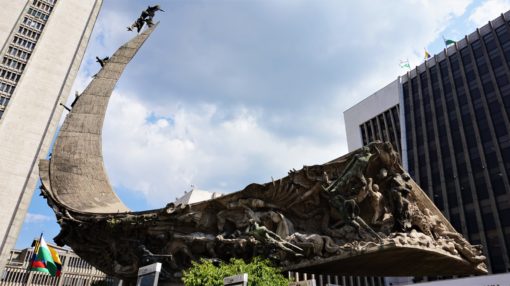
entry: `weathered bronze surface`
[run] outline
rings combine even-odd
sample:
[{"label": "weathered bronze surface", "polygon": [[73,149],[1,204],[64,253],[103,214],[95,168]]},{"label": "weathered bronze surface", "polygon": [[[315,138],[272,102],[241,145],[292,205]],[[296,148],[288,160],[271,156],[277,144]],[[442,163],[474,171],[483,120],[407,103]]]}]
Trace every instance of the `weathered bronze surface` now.
[{"label": "weathered bronze surface", "polygon": [[128,32],[129,31],[134,31],[132,30],[136,28],[138,34],[142,29],[143,27],[146,23],[149,28],[153,26],[153,19],[157,11],[165,11],[161,9],[159,5],[154,5],[156,6],[148,6],[148,8],[142,12],[140,16],[131,26],[127,27]]},{"label": "weathered bronze surface", "polygon": [[486,273],[485,260],[479,246],[472,246],[455,230],[425,194],[399,165],[399,156],[389,143],[374,142],[354,152],[322,165],[306,166],[299,170],[291,170],[286,177],[264,184],[252,184],[240,191],[216,199],[190,205],[175,205],[171,203],[161,209],[132,213],[116,196],[109,183],[103,164],[101,145],[102,126],[108,101],[115,85],[125,67],[157,25],[153,25],[124,45],[109,59],[75,103],[67,117],[56,141],[51,159],[40,161],[41,191],[56,214],[61,230],[55,241],[58,245],[69,245],[78,254],[99,269],[111,275],[126,279],[134,278],[139,267],[157,261],[164,263],[163,279],[175,279],[195,260],[202,258],[227,260],[232,257],[250,258],[254,256],[269,257],[286,270],[307,270],[332,274],[397,276],[402,275],[453,275]]}]

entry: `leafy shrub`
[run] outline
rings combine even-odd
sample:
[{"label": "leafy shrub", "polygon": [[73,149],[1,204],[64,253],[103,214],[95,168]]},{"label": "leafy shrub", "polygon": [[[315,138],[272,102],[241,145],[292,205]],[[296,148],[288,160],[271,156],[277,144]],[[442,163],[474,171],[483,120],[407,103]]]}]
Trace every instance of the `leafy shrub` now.
[{"label": "leafy shrub", "polygon": [[245,260],[232,258],[229,263],[221,262],[219,266],[215,266],[210,260],[203,259],[199,262],[193,262],[192,267],[185,271],[184,274],[183,280],[186,286],[223,286],[223,278],[244,273],[248,273],[248,286],[288,286],[289,282],[280,272],[278,268],[272,266],[270,261],[259,258],[255,258],[249,263],[245,263]]}]

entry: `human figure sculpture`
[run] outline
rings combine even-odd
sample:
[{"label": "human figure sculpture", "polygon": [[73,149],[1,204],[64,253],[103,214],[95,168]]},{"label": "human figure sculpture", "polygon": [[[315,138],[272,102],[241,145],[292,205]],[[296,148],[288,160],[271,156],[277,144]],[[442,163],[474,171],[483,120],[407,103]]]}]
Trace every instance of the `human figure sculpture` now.
[{"label": "human figure sculpture", "polygon": [[382,239],[379,234],[376,233],[359,215],[360,211],[359,207],[354,199],[345,199],[341,194],[335,194],[330,200],[331,206],[335,208],[339,213],[341,215],[341,219],[331,226],[335,228],[341,225],[348,225],[354,227],[359,234],[361,229],[365,230],[378,240],[381,241]]},{"label": "human figure sculpture", "polygon": [[301,251],[302,253],[303,249],[283,239],[275,233],[268,229],[264,226],[259,225],[255,220],[251,220],[251,225],[247,228],[246,233],[252,236],[256,239],[261,242],[272,244],[277,246],[281,249],[285,251],[293,254],[296,256],[302,256]]},{"label": "human figure sculpture", "polygon": [[410,228],[411,226],[409,210],[409,202],[408,198],[411,192],[410,186],[406,183],[409,179],[409,176],[406,174],[396,174],[390,179],[389,200],[392,211],[392,214],[394,218],[394,230],[402,232]]},{"label": "human figure sculpture", "polygon": [[283,238],[285,238],[293,233],[294,233],[294,227],[291,221],[287,219],[284,215],[278,212],[272,211],[268,211],[259,216],[261,220],[264,223],[268,222],[275,227],[271,227],[269,228],[274,229],[276,234]]},{"label": "human figure sculpture", "polygon": [[[155,254],[150,251],[144,244],[140,244],[139,246],[139,250],[141,254],[141,265],[143,266],[152,264],[157,262],[168,263],[168,264],[172,269],[176,269],[177,265],[172,254]],[[163,268],[161,270],[161,275],[165,277],[170,277],[171,275],[170,273]]]},{"label": "human figure sculpture", "polygon": [[173,256],[170,254],[155,254],[153,253],[149,250],[147,248],[144,244],[139,244],[139,249],[141,253],[142,261],[142,265],[148,265],[157,262],[161,262],[161,260],[173,260]]},{"label": "human figure sculpture", "polygon": [[63,103],[59,103],[59,105],[60,105],[69,112],[71,111],[71,108],[67,106]]},{"label": "human figure sculpture", "polygon": [[128,32],[129,31],[133,31],[134,28],[136,28],[138,34],[140,32],[143,27],[145,23],[145,19],[141,17],[139,17],[131,26],[127,27]]},{"label": "human figure sculpture", "polygon": [[141,16],[140,17],[144,19],[148,18],[152,18],[155,16],[155,12],[160,11],[164,12],[159,5],[156,5],[152,6],[148,6],[148,8],[142,12]]},{"label": "human figure sculpture", "polygon": [[384,213],[383,197],[381,193],[379,191],[379,187],[377,184],[373,184],[371,177],[368,186],[371,186],[368,191],[368,195],[369,203],[371,207],[374,212],[371,222],[375,224]]},{"label": "human figure sculpture", "polygon": [[[243,229],[250,225],[250,221],[253,220],[258,222],[260,221],[259,214],[261,213],[256,213],[254,209],[269,207],[275,207],[271,204],[269,204],[259,199],[252,199],[240,199],[234,202],[232,202],[226,205],[226,209],[221,211],[216,214],[217,222],[217,227],[223,237],[229,237],[233,235],[240,234],[238,230]],[[228,224],[235,227],[233,229],[228,229]]]},{"label": "human figure sculpture", "polygon": [[133,31],[134,28],[136,28],[138,34],[140,32],[144,25],[146,23],[148,27],[152,27],[154,25],[153,20],[154,15],[155,17],[155,12],[160,11],[164,12],[165,11],[161,9],[159,5],[155,5],[153,6],[148,6],[148,8],[142,12],[140,16],[131,26],[127,27],[128,32],[129,31]]},{"label": "human figure sculpture", "polygon": [[394,150],[392,144],[388,142],[381,143],[380,141],[376,141],[367,145],[367,148],[369,148],[372,155],[369,160],[369,162],[366,170],[366,174],[371,177],[382,174],[379,174],[383,168],[387,175],[392,175],[398,172],[399,167],[400,157],[398,153]]},{"label": "human figure sculpture", "polygon": [[144,20],[148,27],[152,27],[154,24],[152,18],[148,18]]},{"label": "human figure sculpture", "polygon": [[245,228],[249,226],[251,220],[258,220],[254,211],[247,207],[242,206],[237,208],[231,209],[222,210],[216,214],[217,220],[217,228],[221,235],[224,237],[236,236],[241,233],[237,230]]},{"label": "human figure sculpture", "polygon": [[366,186],[367,182],[364,173],[368,165],[371,155],[369,147],[362,147],[360,153],[354,155],[352,160],[348,164],[340,177],[327,187],[324,189],[328,192],[334,193],[344,188],[350,189],[348,192],[354,191],[353,188],[362,188]]},{"label": "human figure sculpture", "polygon": [[71,108],[74,107],[74,106],[78,100],[80,96],[80,95],[77,91],[75,94],[75,97],[72,103],[71,104]]},{"label": "human figure sculpture", "polygon": [[98,62],[102,68],[103,66],[104,68],[104,65],[108,62],[109,58],[110,57],[105,57],[101,59],[100,58],[96,56],[96,62]]},{"label": "human figure sculpture", "polygon": [[429,221],[432,233],[436,238],[440,238],[449,239],[453,242],[456,250],[460,253],[467,259],[472,262],[477,263],[483,262],[486,258],[485,256],[481,255],[481,251],[480,247],[472,247],[467,240],[463,238],[460,234],[449,230],[439,217],[431,212],[429,208],[425,208],[424,213]]}]

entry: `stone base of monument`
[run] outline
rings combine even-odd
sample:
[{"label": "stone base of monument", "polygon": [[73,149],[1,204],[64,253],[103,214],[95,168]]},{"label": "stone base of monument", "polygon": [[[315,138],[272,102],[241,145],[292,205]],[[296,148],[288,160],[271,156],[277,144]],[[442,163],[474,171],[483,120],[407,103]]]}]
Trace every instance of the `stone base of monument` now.
[{"label": "stone base of monument", "polygon": [[[400,276],[404,273],[412,273],[416,276],[471,275],[475,274],[482,275],[486,275],[486,269],[481,269],[476,273],[474,273],[472,264],[461,258],[444,251],[436,249],[429,249],[417,246],[378,245],[363,250],[362,253],[347,253],[334,256],[313,261],[308,261],[291,265],[285,268],[285,270],[312,273],[323,273],[339,275],[360,276]],[[368,274],[366,265],[370,265],[370,270]]]}]

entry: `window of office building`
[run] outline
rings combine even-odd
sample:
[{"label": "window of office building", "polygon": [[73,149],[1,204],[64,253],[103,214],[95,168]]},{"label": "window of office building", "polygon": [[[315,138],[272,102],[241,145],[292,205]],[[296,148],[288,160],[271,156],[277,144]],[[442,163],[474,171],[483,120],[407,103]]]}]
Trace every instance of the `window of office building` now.
[{"label": "window of office building", "polygon": [[47,21],[55,3],[55,0],[49,1],[40,1],[36,0],[31,3],[25,12],[25,14],[21,19],[16,29],[11,41],[0,56],[1,60],[0,65],[0,120],[8,104],[11,96],[14,92],[17,84],[28,62],[46,22]]}]

